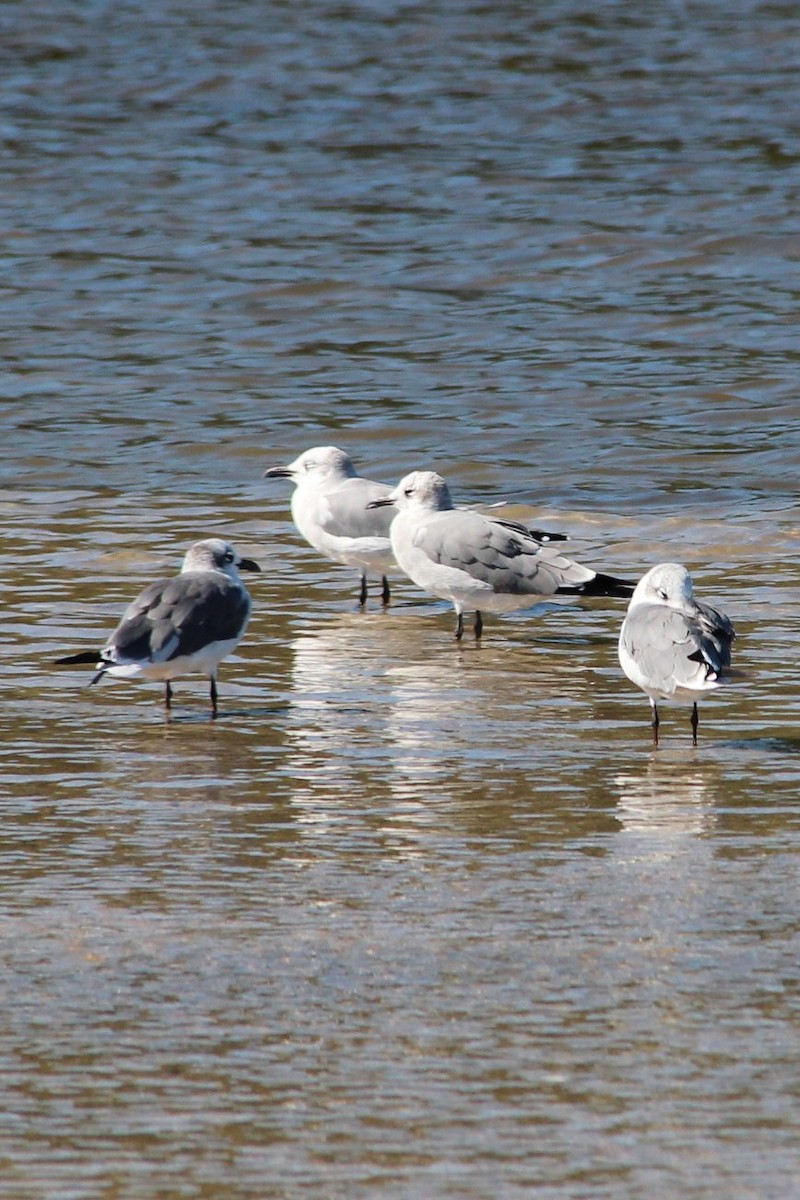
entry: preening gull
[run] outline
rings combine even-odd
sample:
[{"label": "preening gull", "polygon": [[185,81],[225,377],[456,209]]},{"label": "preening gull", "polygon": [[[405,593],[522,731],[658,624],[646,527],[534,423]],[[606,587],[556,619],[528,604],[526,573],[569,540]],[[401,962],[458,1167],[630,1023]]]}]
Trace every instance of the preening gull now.
[{"label": "preening gull", "polygon": [[457,614],[456,639],[463,637],[463,611],[475,611],[475,637],[482,636],[482,611],[507,612],[533,605],[538,600],[560,596],[630,596],[634,585],[611,575],[601,574],[562,556],[557,550],[538,541],[524,526],[454,506],[445,480],[433,471],[416,471],[406,475],[391,492],[371,502],[373,507],[389,507],[397,512],[389,530],[396,564],[422,589],[453,603]]},{"label": "preening gull", "polygon": [[237,570],[260,571],[260,567],[250,559],[242,558],[224,539],[212,538],[196,542],[186,553],[180,574],[170,579],[151,582],[127,608],[117,628],[101,652],[85,651],[56,660],[60,664],[94,663],[97,668],[92,684],[106,674],[124,678],[138,677],[165,682],[165,706],[170,709],[172,696],[171,679],[198,670],[210,678],[210,697],[213,715],[218,713],[216,679],[218,663],[234,650],[244,634],[251,611],[251,599]]},{"label": "preening gull", "polygon": [[663,563],[654,567],[643,576],[635,588],[619,637],[619,660],[626,677],[649,696],[652,712],[653,743],[658,744],[659,715],[656,701],[665,699],[692,706],[691,723],[693,743],[697,742],[698,711],[697,702],[705,692],[718,688],[731,661],[731,648],[735,635],[733,625],[724,613],[694,598],[692,580],[685,567],[676,563]]},{"label": "preening gull", "polygon": [[361,574],[360,605],[365,605],[367,597],[367,576],[374,573],[382,578],[382,603],[389,604],[390,590],[386,574],[394,565],[389,533],[393,513],[367,508],[370,502],[383,497],[391,491],[390,486],[364,478],[358,474],[349,455],[334,445],[309,448],[287,465],[268,468],[263,474],[269,478],[289,478],[296,484],[291,499],[292,516],[297,529],[311,546],[333,561],[358,568]]}]

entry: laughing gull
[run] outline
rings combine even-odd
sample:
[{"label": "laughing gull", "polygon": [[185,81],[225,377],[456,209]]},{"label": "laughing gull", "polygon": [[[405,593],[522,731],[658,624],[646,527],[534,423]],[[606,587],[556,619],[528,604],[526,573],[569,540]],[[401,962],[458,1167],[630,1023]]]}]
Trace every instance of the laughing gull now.
[{"label": "laughing gull", "polygon": [[456,639],[463,637],[463,610],[475,610],[475,637],[480,638],[482,631],[482,611],[505,612],[530,606],[538,600],[562,595],[630,596],[634,585],[609,575],[601,574],[561,556],[558,551],[537,541],[524,526],[455,507],[444,479],[432,471],[418,471],[407,474],[389,494],[371,502],[374,507],[391,507],[397,512],[391,526],[391,542],[397,564],[421,588],[453,603],[457,614]]},{"label": "laughing gull", "polygon": [[392,513],[368,510],[369,502],[382,498],[392,490],[389,486],[359,476],[349,455],[338,447],[325,446],[308,449],[288,465],[268,468],[263,475],[269,478],[289,478],[296,484],[291,499],[292,517],[298,530],[311,546],[333,561],[359,568],[361,573],[360,605],[365,605],[367,597],[367,575],[375,573],[382,577],[382,603],[389,604],[390,591],[386,574],[394,565],[389,535]]},{"label": "laughing gull", "polygon": [[705,692],[717,688],[731,662],[731,646],[735,636],[733,625],[724,613],[694,598],[692,580],[685,566],[665,562],[654,567],[644,575],[635,588],[619,637],[619,660],[626,677],[649,696],[652,709],[653,743],[658,744],[659,715],[656,700],[667,699],[692,706],[691,724],[693,744],[697,743],[698,710],[697,701]]},{"label": "laughing gull", "polygon": [[238,569],[260,572],[260,567],[251,560],[240,557],[230,544],[218,538],[197,541],[187,552],[179,576],[150,583],[129,606],[105,647],[99,652],[86,651],[55,660],[60,664],[94,663],[97,668],[92,684],[106,674],[124,678],[140,677],[165,682],[165,707],[170,710],[172,696],[171,679],[197,670],[210,678],[210,697],[213,715],[218,713],[216,679],[218,663],[234,650],[244,634],[251,611],[251,599],[238,573]]}]

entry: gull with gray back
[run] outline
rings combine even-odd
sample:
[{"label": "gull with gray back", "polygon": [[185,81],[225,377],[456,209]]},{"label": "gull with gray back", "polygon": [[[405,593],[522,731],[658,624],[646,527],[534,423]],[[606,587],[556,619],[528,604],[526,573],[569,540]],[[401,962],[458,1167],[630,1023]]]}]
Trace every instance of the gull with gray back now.
[{"label": "gull with gray back", "polygon": [[348,453],[334,446],[324,446],[308,449],[287,465],[268,468],[263,474],[269,478],[290,478],[295,485],[290,502],[294,525],[309,544],[332,561],[358,568],[361,578],[359,601],[363,607],[367,599],[367,576],[375,574],[381,578],[383,603],[388,604],[391,595],[386,573],[395,566],[389,535],[392,514],[369,508],[370,502],[383,497],[391,491],[390,486],[359,476]]},{"label": "gull with gray back", "polygon": [[666,700],[692,706],[691,723],[693,743],[697,742],[698,713],[697,702],[706,693],[719,687],[731,662],[731,649],[735,636],[733,625],[724,613],[694,597],[692,580],[685,566],[675,563],[662,563],[649,570],[637,584],[621,629],[618,648],[620,664],[627,678],[649,696],[652,712],[653,743],[658,744],[659,717],[657,701]]},{"label": "gull with gray back", "polygon": [[56,660],[60,664],[94,663],[97,669],[91,684],[106,675],[124,678],[141,678],[165,682],[165,707],[170,710],[172,698],[171,679],[198,670],[210,679],[210,697],[213,715],[219,713],[216,680],[218,663],[234,650],[244,634],[251,611],[251,598],[239,575],[238,570],[261,571],[256,563],[239,555],[230,544],[218,537],[197,541],[187,552],[179,576],[150,583],[127,608],[118,626],[101,651],[84,651]]},{"label": "gull with gray back", "polygon": [[445,480],[433,471],[416,471],[406,475],[389,494],[373,501],[372,507],[390,507],[397,512],[390,529],[393,553],[399,566],[421,589],[452,602],[457,614],[456,639],[463,637],[463,611],[475,611],[475,637],[481,638],[484,611],[507,612],[528,607],[543,599],[571,596],[630,596],[634,585],[613,576],[598,573],[561,555],[556,549],[535,539],[524,526],[455,507]]}]

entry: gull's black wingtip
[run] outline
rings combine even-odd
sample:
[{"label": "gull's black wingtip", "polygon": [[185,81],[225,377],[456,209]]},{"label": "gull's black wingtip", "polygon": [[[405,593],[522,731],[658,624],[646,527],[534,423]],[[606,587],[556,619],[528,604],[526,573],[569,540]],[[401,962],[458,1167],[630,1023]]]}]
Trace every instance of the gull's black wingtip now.
[{"label": "gull's black wingtip", "polygon": [[592,580],[581,586],[580,591],[583,596],[590,596],[624,598],[631,598],[637,584],[605,573],[597,573]]},{"label": "gull's black wingtip", "polygon": [[56,665],[70,665],[85,664],[96,665],[100,660],[101,656],[99,652],[95,651],[84,651],[54,660]]},{"label": "gull's black wingtip", "polygon": [[544,544],[556,542],[563,542],[571,540],[569,535],[564,533],[547,531],[529,527],[527,527],[528,535],[538,542]]}]

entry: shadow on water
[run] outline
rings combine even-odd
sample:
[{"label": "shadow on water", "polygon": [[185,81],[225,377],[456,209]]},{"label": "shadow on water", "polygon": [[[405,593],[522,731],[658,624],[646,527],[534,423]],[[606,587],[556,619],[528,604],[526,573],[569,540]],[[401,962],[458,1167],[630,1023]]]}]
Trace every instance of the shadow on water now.
[{"label": "shadow on water", "polygon": [[786,736],[781,737],[755,736],[748,738],[741,737],[728,740],[724,744],[736,749],[761,751],[768,755],[786,755],[791,756],[800,754],[800,734],[796,737]]},{"label": "shadow on water", "polygon": [[174,703],[172,713],[162,713],[164,724],[170,726],[210,723],[220,725],[238,721],[255,721],[265,718],[273,718],[289,711],[290,705],[284,701],[273,704],[261,706],[249,706],[245,708],[220,707],[216,715],[209,711],[188,712],[184,711],[176,713]]}]

